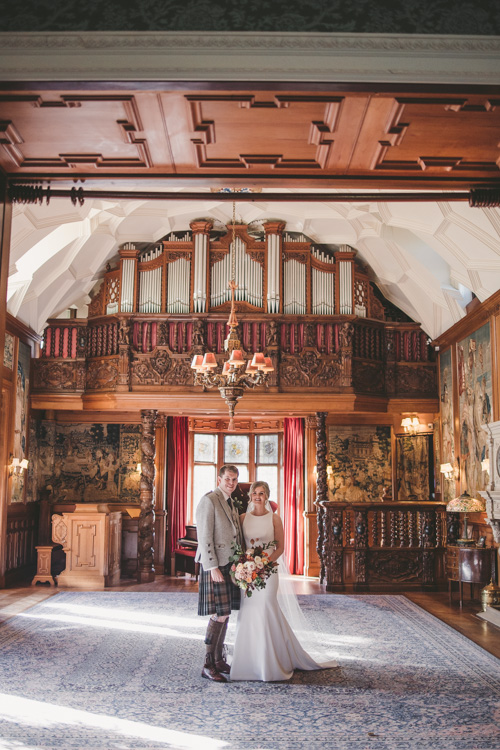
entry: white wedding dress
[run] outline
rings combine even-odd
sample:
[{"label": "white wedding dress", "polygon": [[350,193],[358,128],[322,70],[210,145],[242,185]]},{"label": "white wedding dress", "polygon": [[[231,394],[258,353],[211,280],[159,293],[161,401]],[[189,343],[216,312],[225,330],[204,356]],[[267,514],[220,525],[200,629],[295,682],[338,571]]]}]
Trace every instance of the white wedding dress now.
[{"label": "white wedding dress", "polygon": [[[264,589],[253,591],[250,598],[242,594],[238,618],[230,676],[230,680],[251,681],[286,681],[292,676],[294,669],[305,670],[316,670],[333,664],[321,665],[314,661],[302,647],[295,636],[278,603],[279,574],[275,573],[268,578]],[[243,532],[247,548],[274,541],[273,516],[272,512],[257,516],[247,512],[243,522]]]}]

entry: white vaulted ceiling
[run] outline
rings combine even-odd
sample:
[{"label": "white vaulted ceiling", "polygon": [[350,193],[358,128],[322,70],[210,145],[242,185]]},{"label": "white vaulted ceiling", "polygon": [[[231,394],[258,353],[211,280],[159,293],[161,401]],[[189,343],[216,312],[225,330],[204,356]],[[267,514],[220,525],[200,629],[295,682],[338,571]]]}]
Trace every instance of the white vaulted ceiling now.
[{"label": "white vaulted ceiling", "polygon": [[[500,288],[500,208],[470,208],[466,202],[384,202],[382,192],[379,201],[367,203],[309,202],[266,202],[265,189],[254,202],[237,202],[236,216],[246,223],[278,219],[286,222],[287,230],[302,232],[315,242],[329,245],[348,244],[357,250],[360,258],[371,270],[373,280],[387,298],[422,326],[431,338],[435,338],[462,317],[473,292],[482,302]],[[126,242],[156,242],[172,231],[188,230],[193,219],[212,218],[218,225],[231,222],[232,206],[207,191],[207,201],[157,200],[125,200],[90,199],[81,206],[73,206],[69,199],[53,198],[49,205],[19,205],[14,208],[8,294],[8,311],[40,333],[47,319],[61,315],[70,307],[77,308],[79,317],[85,315],[92,290],[103,275],[107,263],[116,261],[119,246]]]}]

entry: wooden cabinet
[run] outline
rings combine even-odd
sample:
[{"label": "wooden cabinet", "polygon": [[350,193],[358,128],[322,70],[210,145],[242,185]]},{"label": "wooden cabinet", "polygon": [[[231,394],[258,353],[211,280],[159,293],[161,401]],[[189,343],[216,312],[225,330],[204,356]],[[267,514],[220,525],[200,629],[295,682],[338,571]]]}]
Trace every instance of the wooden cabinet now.
[{"label": "wooden cabinet", "polygon": [[122,524],[122,515],[120,511],[111,512],[106,504],[75,504],[75,511],[61,515],[52,514],[52,539],[57,544],[62,544],[66,557],[66,566],[57,579],[58,586],[92,590],[117,585],[120,580],[120,571]]},{"label": "wooden cabinet", "polygon": [[485,585],[490,581],[492,573],[492,552],[491,548],[462,547],[454,546],[448,546],[446,554],[446,569],[448,580],[450,602],[452,594],[452,582],[456,580],[459,584],[459,593],[460,607],[462,607],[463,601],[463,583],[469,583],[471,587],[471,597],[472,599],[474,583]]}]

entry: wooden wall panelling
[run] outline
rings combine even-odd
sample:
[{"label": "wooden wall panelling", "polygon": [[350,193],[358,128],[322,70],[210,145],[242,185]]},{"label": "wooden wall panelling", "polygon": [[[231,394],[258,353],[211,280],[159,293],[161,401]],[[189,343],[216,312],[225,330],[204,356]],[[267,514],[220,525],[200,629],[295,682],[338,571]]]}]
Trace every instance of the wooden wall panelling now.
[{"label": "wooden wall panelling", "polygon": [[6,539],[6,556],[5,585],[20,579],[28,572],[33,572],[36,559],[36,549],[38,530],[38,515],[39,507],[37,503],[32,502],[27,504],[17,504],[9,508]]}]

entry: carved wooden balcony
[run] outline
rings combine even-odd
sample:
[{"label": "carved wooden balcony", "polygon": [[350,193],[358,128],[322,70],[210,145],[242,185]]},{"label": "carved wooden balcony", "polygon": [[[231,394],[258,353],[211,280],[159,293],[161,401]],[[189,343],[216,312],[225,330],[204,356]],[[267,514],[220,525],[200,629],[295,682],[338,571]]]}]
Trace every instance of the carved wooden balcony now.
[{"label": "carved wooden balcony", "polygon": [[[309,316],[258,315],[240,314],[239,335],[245,352],[262,351],[272,359],[275,369],[270,380],[271,389],[282,393],[304,392],[355,393],[391,397],[436,398],[436,366],[425,334],[417,324],[385,322],[350,316],[313,317]],[[33,387],[37,393],[65,393],[135,391],[195,390],[190,362],[193,356],[206,350],[213,351],[219,361],[225,359],[223,344],[226,333],[226,316],[205,314],[183,316],[120,314],[88,320],[49,320],[40,359],[35,362]]]}]

